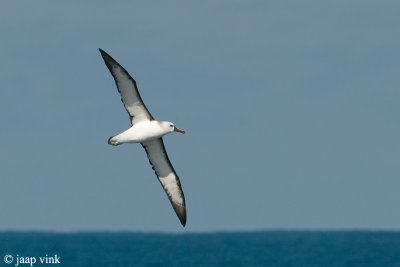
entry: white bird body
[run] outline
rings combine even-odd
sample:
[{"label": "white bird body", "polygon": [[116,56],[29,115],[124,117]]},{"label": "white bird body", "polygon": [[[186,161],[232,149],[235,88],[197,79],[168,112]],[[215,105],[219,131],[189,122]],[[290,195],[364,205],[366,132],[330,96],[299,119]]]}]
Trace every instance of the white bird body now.
[{"label": "white bird body", "polygon": [[174,126],[172,123],[165,121],[159,121],[153,120],[155,121],[143,121],[136,123],[130,128],[123,132],[117,135],[110,138],[108,143],[112,145],[117,145],[125,143],[139,143],[154,140],[174,131]]}]

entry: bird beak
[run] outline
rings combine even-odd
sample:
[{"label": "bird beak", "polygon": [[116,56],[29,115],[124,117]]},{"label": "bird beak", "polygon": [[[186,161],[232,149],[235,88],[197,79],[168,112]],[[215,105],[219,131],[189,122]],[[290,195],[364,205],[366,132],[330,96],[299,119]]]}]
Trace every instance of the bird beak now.
[{"label": "bird beak", "polygon": [[179,132],[185,134],[185,131],[175,126],[174,127],[174,131]]}]

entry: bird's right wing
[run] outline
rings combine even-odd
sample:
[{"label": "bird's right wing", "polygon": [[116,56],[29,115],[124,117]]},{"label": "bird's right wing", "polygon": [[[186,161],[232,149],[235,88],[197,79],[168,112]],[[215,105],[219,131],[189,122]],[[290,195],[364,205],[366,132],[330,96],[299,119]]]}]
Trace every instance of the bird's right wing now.
[{"label": "bird's right wing", "polygon": [[174,170],[166,152],[162,138],[159,138],[154,140],[141,143],[144,148],[146,152],[150,162],[162,186],[167,194],[170,201],[182,225],[185,226],[186,222],[186,211],[185,200],[183,192],[181,186],[179,178]]},{"label": "bird's right wing", "polygon": [[137,122],[141,121],[150,120],[154,120],[154,119],[144,104],[141,98],[135,81],[124,68],[109,55],[101,49],[99,49],[102,57],[106,65],[114,78],[123,103],[130,117],[132,125]]}]

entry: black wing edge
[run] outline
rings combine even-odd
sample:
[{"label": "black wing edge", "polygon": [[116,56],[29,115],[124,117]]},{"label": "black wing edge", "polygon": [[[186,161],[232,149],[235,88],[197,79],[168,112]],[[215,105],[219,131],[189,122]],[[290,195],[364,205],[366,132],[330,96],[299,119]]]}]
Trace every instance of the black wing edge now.
[{"label": "black wing edge", "polygon": [[[170,202],[183,227],[185,227],[186,223],[187,216],[186,215],[186,206],[184,192],[183,192],[179,177],[176,173],[170,161],[164,145],[163,138],[157,139],[161,142],[163,150],[164,150],[164,155],[166,160],[170,166],[174,174],[176,175],[177,179],[178,185],[182,193],[183,202],[183,206],[178,205],[174,203],[167,193],[167,195]],[[164,190],[165,192],[165,189],[162,184],[158,175],[149,157],[148,152],[145,146],[141,143],[142,146],[145,150],[149,160],[149,162],[155,172],[156,176],[157,176],[160,183]]]},{"label": "black wing edge", "polygon": [[[114,59],[107,53],[103,50],[100,48],[98,48],[105,63],[110,72],[114,79],[117,89],[121,96],[121,101],[125,107],[125,103],[123,101],[120,89],[119,89],[117,81],[112,71],[112,66],[110,62],[113,64],[117,65],[126,73],[127,77],[131,80],[133,84],[139,99],[142,104],[150,117],[150,120],[154,120],[153,116],[151,114],[148,110],[143,101],[138,90],[138,88],[136,82],[124,68]],[[131,122],[132,121],[134,116],[127,111],[130,117]]]}]

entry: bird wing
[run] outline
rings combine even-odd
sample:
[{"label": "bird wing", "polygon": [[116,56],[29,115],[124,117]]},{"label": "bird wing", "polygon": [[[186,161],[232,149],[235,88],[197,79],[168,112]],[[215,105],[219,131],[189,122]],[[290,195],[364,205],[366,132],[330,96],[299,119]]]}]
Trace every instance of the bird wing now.
[{"label": "bird wing", "polygon": [[118,90],[121,96],[121,100],[125,107],[130,117],[132,125],[137,122],[141,121],[150,120],[154,120],[154,119],[144,104],[141,98],[135,81],[124,68],[109,55],[101,49],[99,49],[102,57],[115,80]]},{"label": "bird wing", "polygon": [[186,211],[185,200],[178,175],[176,173],[170,161],[166,152],[162,137],[154,140],[141,143],[145,150],[149,159],[149,161],[168,197],[182,225],[185,226],[186,222]]}]

